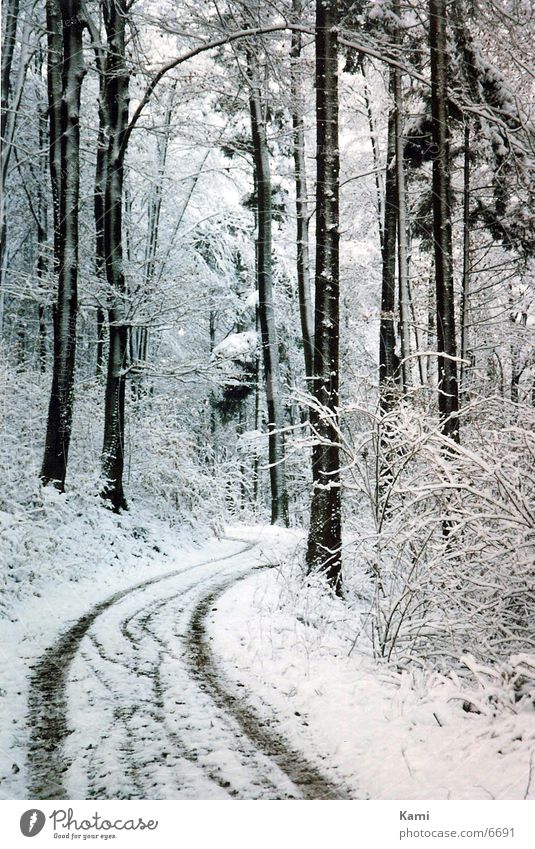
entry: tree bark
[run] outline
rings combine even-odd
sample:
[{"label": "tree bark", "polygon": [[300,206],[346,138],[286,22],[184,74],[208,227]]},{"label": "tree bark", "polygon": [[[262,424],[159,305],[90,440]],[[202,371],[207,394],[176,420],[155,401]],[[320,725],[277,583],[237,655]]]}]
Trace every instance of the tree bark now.
[{"label": "tree bark", "polygon": [[58,292],[54,310],[54,353],[53,376],[49,406],[44,457],[40,477],[45,485],[51,481],[63,492],[65,481],[71,433],[76,339],[78,266],[78,237],[80,132],[79,121],[81,86],[85,71],[82,42],[83,23],[81,19],[79,0],[47,0],[48,60],[48,86],[50,142],[49,163],[52,186],[54,221],[54,263],[58,278]]},{"label": "tree bark", "polygon": [[455,442],[459,441],[458,411],[459,407],[454,306],[452,254],[451,193],[451,168],[449,144],[447,26],[447,0],[429,0],[431,66],[431,94],[433,149],[433,224],[437,310],[438,386],[438,404],[443,434]]},{"label": "tree bark", "polygon": [[377,134],[376,124],[374,119],[368,84],[366,70],[366,66],[363,60],[361,67],[364,84],[364,100],[368,121],[375,174],[375,182],[377,201],[378,226],[379,232],[381,252],[383,251],[384,245],[384,225],[385,221],[384,210],[384,189],[381,175],[379,149]]},{"label": "tree bark", "polygon": [[6,187],[11,154],[14,149],[14,143],[16,124],[23,92],[26,75],[32,54],[29,48],[30,22],[28,16],[25,17],[20,40],[21,46],[16,84],[12,86],[12,72],[14,51],[17,43],[17,28],[20,15],[19,0],[8,0],[4,15],[5,23],[2,42],[1,80],[1,160],[0,215],[0,335],[3,329],[5,292],[5,279],[8,261],[7,248]]},{"label": "tree bark", "polygon": [[6,135],[7,124],[9,112],[9,99],[13,58],[16,41],[16,35],[19,12],[19,0],[8,0],[5,4],[5,24],[2,41],[1,62],[1,137],[2,143],[1,166],[2,186],[1,184],[0,215],[1,219],[0,226],[0,333],[3,327],[4,301],[4,282],[6,255],[6,245],[7,227],[5,209],[5,185],[7,173],[6,161],[10,147]]},{"label": "tree bark", "polygon": [[[149,202],[143,285],[137,295],[143,297],[148,297],[153,284],[156,271],[156,261],[159,238],[160,219],[167,154],[171,130],[171,122],[174,105],[174,99],[176,88],[176,83],[172,88],[166,111],[162,136],[157,139],[158,173]],[[147,360],[149,345],[149,329],[147,325],[130,327],[129,338],[129,347],[131,371],[134,397],[140,398],[142,392],[144,377],[143,367]]]},{"label": "tree bark", "polygon": [[315,403],[311,410],[310,422],[315,441],[312,451],[312,469],[313,485],[307,553],[308,572],[322,571],[337,594],[341,592],[342,578],[341,533],[342,529],[341,508],[339,438],[339,202],[338,89],[338,0],[316,0],[316,107],[317,129],[317,178],[316,201],[317,228],[316,245],[314,372],[313,389]]},{"label": "tree bark", "polygon": [[105,312],[101,307],[97,307],[96,314],[96,375],[99,379],[104,374],[104,352],[105,338],[106,316]]},{"label": "tree bark", "polygon": [[[47,159],[48,137],[47,105],[45,101],[39,107],[39,160],[37,192],[37,287],[42,291],[47,267],[46,247],[48,235],[48,208],[47,185]],[[38,308],[39,342],[39,366],[41,373],[46,373],[47,357],[46,307],[44,301],[40,301]],[[42,54],[41,52],[38,70],[42,74]]]},{"label": "tree bark", "polygon": [[467,121],[464,131],[464,157],[463,180],[463,267],[461,301],[460,309],[461,313],[461,356],[462,360],[460,366],[460,390],[462,399],[466,394],[466,382],[469,354],[469,311],[470,289],[470,224],[469,220],[470,208],[470,128]]},{"label": "tree bark", "polygon": [[[103,56],[99,55],[98,67],[99,71],[99,127],[98,131],[94,194],[95,244],[95,271],[98,282],[104,290],[106,280],[106,266],[104,242],[104,206],[108,148],[107,135],[107,122],[105,71],[105,61]],[[96,311],[96,378],[102,377],[104,373],[104,352],[106,319],[104,309],[99,305]]]},{"label": "tree bark", "polygon": [[[389,113],[388,122],[387,153],[385,187],[382,269],[381,309],[380,326],[379,363],[380,409],[385,413],[392,409],[395,396],[395,384],[397,372],[397,358],[395,352],[396,337],[395,330],[396,251],[397,223],[396,135],[396,120],[395,109],[393,106]],[[394,95],[394,69],[389,70],[389,88],[391,95]]]},{"label": "tree bark", "polygon": [[259,317],[267,403],[271,501],[271,524],[281,523],[288,524],[288,503],[286,489],[284,462],[284,437],[281,431],[283,423],[280,389],[280,377],[278,343],[275,320],[272,285],[272,212],[271,179],[269,157],[261,97],[254,75],[251,58],[249,62],[249,72],[251,80],[250,109],[257,202],[257,231],[256,254]]},{"label": "tree bark", "polygon": [[5,4],[5,24],[2,42],[2,48],[1,71],[2,75],[1,98],[1,133],[4,139],[8,112],[8,102],[10,87],[11,72],[14,52],[16,41],[16,34],[19,12],[19,0],[8,0]]},{"label": "tree bark", "polygon": [[407,239],[408,233],[405,171],[404,154],[402,80],[400,71],[396,67],[393,71],[394,76],[396,143],[396,177],[398,228],[398,266],[399,288],[399,312],[401,355],[401,379],[403,394],[406,394],[411,384],[410,335],[410,310]]},{"label": "tree bark", "polygon": [[[309,244],[309,225],[306,170],[305,139],[299,63],[302,46],[302,34],[294,31],[292,35],[291,50],[291,88],[292,106],[293,152],[296,190],[297,250],[297,270],[299,305],[305,368],[305,376],[309,390],[313,371],[313,318],[310,283]],[[293,0],[292,9],[296,22],[300,19],[302,8],[301,0]]]},{"label": "tree bark", "polygon": [[128,333],[125,315],[126,290],[123,263],[122,224],[124,171],[124,136],[128,125],[129,77],[125,62],[126,48],[126,25],[128,6],[125,0],[106,0],[103,10],[107,41],[103,68],[105,75],[104,95],[107,144],[103,212],[103,236],[106,277],[110,293],[110,302],[108,311],[109,329],[109,351],[105,397],[105,410],[102,467],[105,482],[102,495],[118,511],[127,507],[123,486],[124,453],[125,392]]}]

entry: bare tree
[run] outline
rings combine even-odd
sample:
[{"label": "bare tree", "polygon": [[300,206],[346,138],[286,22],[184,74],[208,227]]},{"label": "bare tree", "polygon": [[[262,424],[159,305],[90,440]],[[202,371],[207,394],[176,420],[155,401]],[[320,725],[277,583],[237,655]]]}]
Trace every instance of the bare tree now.
[{"label": "bare tree", "polygon": [[124,149],[123,142],[128,125],[129,87],[129,74],[126,64],[126,27],[129,6],[127,0],[104,0],[102,5],[106,42],[100,69],[104,99],[102,106],[107,140],[105,155],[102,229],[106,278],[110,292],[108,310],[109,350],[105,397],[104,436],[102,454],[102,467],[105,480],[103,495],[116,510],[125,509],[126,503],[123,486],[125,393],[128,329],[125,318],[126,287],[123,264],[123,245],[122,222],[123,209]]},{"label": "bare tree", "polygon": [[269,153],[267,142],[264,109],[260,90],[253,64],[253,56],[248,56],[248,70],[251,88],[250,93],[250,111],[256,193],[257,223],[256,260],[259,317],[267,403],[272,523],[288,523],[288,505],[284,467],[284,445],[282,407],[280,389],[280,373],[278,343],[273,300],[272,261],[272,192]]},{"label": "bare tree", "polygon": [[[397,226],[397,182],[396,159],[396,110],[392,105],[388,118],[383,234],[382,253],[382,278],[381,299],[379,361],[380,401],[382,410],[386,412],[392,408],[397,370],[395,320],[396,258]],[[395,69],[389,68],[389,93],[394,96],[395,78]]]},{"label": "bare tree", "polygon": [[431,94],[433,149],[433,226],[436,288],[438,367],[438,401],[443,433],[455,441],[459,441],[458,411],[459,407],[454,306],[452,248],[452,229],[450,199],[451,195],[451,172],[449,134],[448,99],[447,8],[446,0],[430,0],[429,7],[431,66]]},{"label": "bare tree", "polygon": [[[33,53],[30,41],[32,27],[30,17],[21,10],[19,0],[9,0],[2,7],[4,24],[3,28],[1,68],[1,163],[0,208],[0,333],[3,326],[5,277],[8,258],[6,250],[7,241],[6,186],[12,152],[15,148],[15,132],[28,69]],[[21,42],[18,60],[18,69],[14,79],[14,58],[17,41]],[[22,17],[21,27],[18,23]],[[21,29],[18,40],[17,33]]]},{"label": "bare tree", "polygon": [[341,544],[341,507],[339,431],[339,161],[338,126],[338,0],[316,0],[316,92],[317,146],[316,246],[314,368],[313,388],[314,402],[311,408],[310,422],[315,438],[312,453],[313,486],[307,554],[308,571],[322,571],[336,592],[341,593],[342,569]]},{"label": "bare tree", "polygon": [[[305,377],[309,383],[313,373],[313,315],[311,297],[309,257],[309,221],[307,189],[305,137],[299,63],[302,49],[302,33],[293,30],[291,46],[291,86],[293,141],[293,152],[295,175],[297,232],[297,272],[299,303],[305,367]],[[302,14],[302,0],[293,0],[292,13],[297,24]]]},{"label": "bare tree", "polygon": [[43,483],[53,482],[60,490],[64,489],[72,424],[72,418],[78,296],[78,282],[79,246],[78,231],[80,176],[80,97],[85,68],[82,39],[84,25],[79,0],[47,0],[49,134],[49,163],[52,187],[54,228],[54,262],[58,280],[57,298],[53,309],[54,317],[53,374],[48,414],[45,449],[41,473]]}]

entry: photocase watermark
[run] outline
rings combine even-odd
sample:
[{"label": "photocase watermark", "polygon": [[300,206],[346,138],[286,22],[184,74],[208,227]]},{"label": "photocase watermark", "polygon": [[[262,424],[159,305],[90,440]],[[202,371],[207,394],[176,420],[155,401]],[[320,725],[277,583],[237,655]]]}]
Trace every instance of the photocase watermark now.
[{"label": "photocase watermark", "polygon": [[23,835],[27,837],[33,837],[40,833],[44,826],[46,821],[45,813],[37,809],[30,809],[23,813],[20,819],[20,829]]},{"label": "photocase watermark", "polygon": [[[141,817],[111,819],[96,812],[88,817],[76,817],[72,808],[66,809],[56,809],[47,817],[51,821],[54,839],[80,840],[99,839],[109,840],[117,838],[122,832],[141,831],[154,831],[158,826],[158,820],[145,820]],[[20,828],[23,835],[27,837],[33,837],[40,833],[45,825],[47,818],[40,809],[29,809],[23,813],[20,819]]]},{"label": "photocase watermark", "polygon": [[[117,836],[115,832],[130,831],[154,831],[158,826],[158,820],[145,820],[141,817],[111,820],[102,816],[97,812],[89,818],[75,819],[72,807],[66,810],[62,809],[54,810],[49,818],[53,821],[54,837],[69,838],[94,837],[99,836],[105,839]],[[61,834],[61,828],[65,833]]]}]

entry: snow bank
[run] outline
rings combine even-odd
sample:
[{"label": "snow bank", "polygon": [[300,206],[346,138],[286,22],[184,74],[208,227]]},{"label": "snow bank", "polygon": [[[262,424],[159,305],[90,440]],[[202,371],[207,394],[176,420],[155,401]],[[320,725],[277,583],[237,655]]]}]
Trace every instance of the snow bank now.
[{"label": "snow bank", "polygon": [[391,667],[373,660],[362,638],[355,641],[355,616],[341,601],[321,598],[312,588],[305,589],[287,568],[257,573],[236,585],[218,600],[217,611],[211,613],[210,632],[224,672],[260,715],[276,715],[279,731],[321,768],[328,778],[348,786],[356,799],[535,799],[535,782],[531,780],[535,743],[534,715],[531,700],[522,700],[516,706],[487,701],[487,713],[473,713],[473,704],[482,698],[477,685],[419,670],[398,674]]}]

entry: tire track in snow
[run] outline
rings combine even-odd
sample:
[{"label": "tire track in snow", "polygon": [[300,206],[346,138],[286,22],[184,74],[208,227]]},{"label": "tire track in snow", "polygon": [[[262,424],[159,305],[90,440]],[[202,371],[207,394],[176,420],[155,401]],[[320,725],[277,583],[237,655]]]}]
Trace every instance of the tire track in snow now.
[{"label": "tire track in snow", "polygon": [[[338,799],[349,798],[341,788],[334,787],[300,753],[288,747],[244,701],[233,695],[231,686],[222,679],[210,650],[203,620],[218,597],[237,580],[247,577],[251,569],[241,563],[237,574],[200,576],[166,597],[143,599],[143,590],[205,567],[238,558],[258,544],[241,542],[242,549],[143,581],[95,605],[50,646],[33,668],[29,700],[30,744],[28,756],[30,797],[35,799],[68,798],[67,774],[72,764],[85,769],[89,798],[158,798],[158,770],[163,764],[150,748],[157,741],[161,743],[169,772],[163,790],[182,789],[181,780],[191,783],[191,774],[204,774],[209,785],[218,786],[227,798],[271,798]],[[68,727],[68,687],[73,685],[72,666],[77,656],[105,692],[104,728],[98,728],[98,743],[69,756],[67,740],[74,730]],[[112,623],[127,645],[127,651],[116,651],[114,642],[107,648],[98,635],[99,617],[120,603],[141,592],[135,611],[118,609],[120,620]],[[111,750],[127,785],[106,796],[106,753]],[[181,623],[178,643],[168,644],[166,627],[178,618]],[[165,683],[167,662],[169,666],[167,681],[179,679],[184,692],[173,700],[173,687]],[[128,677],[125,687],[109,672],[120,668]],[[148,695],[135,693],[142,678],[149,683]],[[113,740],[108,740],[110,727],[114,729]],[[89,639],[85,649],[81,645],[87,635]],[[164,638],[157,633],[163,627]]]},{"label": "tire track in snow", "polygon": [[[215,713],[212,701],[205,692],[187,693],[190,699],[187,720],[182,716],[182,724],[178,732],[172,727],[168,713],[172,714],[175,706],[169,698],[166,711],[167,689],[162,682],[162,668],[166,659],[171,658],[173,662],[173,676],[182,677],[183,697],[192,683],[189,670],[180,668],[181,657],[174,652],[165,640],[160,638],[152,627],[166,607],[179,600],[181,604],[180,613],[187,612],[189,595],[198,595],[203,582],[201,581],[164,599],[157,599],[131,613],[121,624],[121,632],[131,644],[134,653],[132,657],[143,664],[143,668],[135,667],[137,674],[150,678],[153,696],[149,703],[140,704],[137,718],[145,710],[146,726],[152,725],[152,740],[166,741],[169,745],[165,747],[172,750],[172,760],[165,761],[168,766],[177,758],[187,762],[194,771],[203,772],[209,780],[223,790],[225,796],[247,799],[251,797],[241,782],[236,780],[236,772],[243,774],[252,771],[261,777],[262,796],[277,798],[277,785],[268,776],[255,748],[250,746],[250,751],[246,751],[249,741],[243,738],[240,729],[229,729],[227,714]],[[221,745],[221,733],[234,761],[233,766],[226,762],[221,764],[206,762],[201,753],[207,741],[207,732],[205,728],[196,726],[199,714],[210,716],[210,737],[218,736],[217,744]],[[148,671],[146,658],[147,638],[157,644],[157,658]],[[140,798],[150,797],[152,788],[148,787],[144,793],[138,794]],[[132,770],[135,768],[135,752],[131,753]],[[144,766],[156,765],[158,760],[149,760]],[[202,683],[199,690],[204,691],[205,687]],[[187,699],[179,704],[188,705]],[[204,705],[199,704],[199,700],[204,701]]]},{"label": "tire track in snow", "polygon": [[107,599],[95,605],[50,646],[32,668],[29,691],[28,710],[28,720],[31,731],[28,755],[29,781],[29,797],[37,799],[69,799],[64,785],[64,777],[71,763],[63,756],[63,746],[68,736],[72,733],[68,726],[66,689],[71,665],[79,650],[82,641],[99,616],[114,605],[134,593],[156,584],[210,564],[224,561],[251,550],[257,543],[246,543],[241,550],[219,558],[215,558],[142,581],[129,588],[115,593]]},{"label": "tire track in snow", "polygon": [[[353,798],[345,789],[328,781],[315,766],[308,762],[300,752],[290,748],[276,732],[276,724],[273,731],[268,729],[268,721],[264,718],[260,718],[246,700],[237,696],[231,683],[225,680],[210,647],[205,625],[206,617],[218,599],[237,580],[233,579],[220,584],[218,588],[204,597],[196,607],[191,622],[190,653],[190,662],[193,675],[204,682],[217,705],[231,715],[238,723],[251,742],[269,758],[274,761],[298,789],[303,799],[341,800]],[[250,575],[244,575],[237,579],[242,580]]]}]

